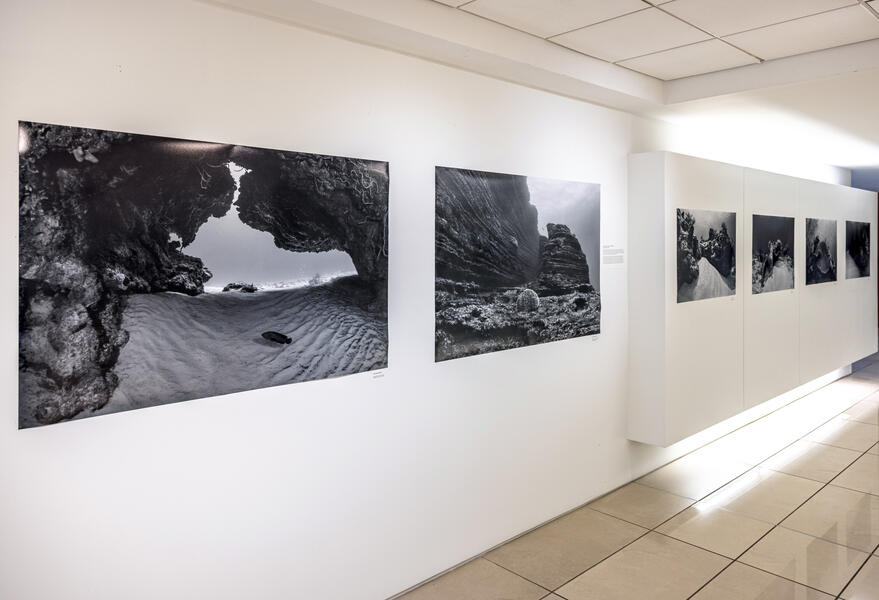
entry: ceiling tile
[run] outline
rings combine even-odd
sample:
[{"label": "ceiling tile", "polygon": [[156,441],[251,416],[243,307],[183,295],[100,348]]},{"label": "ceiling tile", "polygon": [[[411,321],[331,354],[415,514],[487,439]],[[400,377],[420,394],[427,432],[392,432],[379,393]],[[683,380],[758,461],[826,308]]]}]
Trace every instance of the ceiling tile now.
[{"label": "ceiling tile", "polygon": [[861,5],[854,6],[791,21],[729,36],[724,38],[736,46],[767,60],[800,54],[872,39],[879,38],[879,20]]},{"label": "ceiling tile", "polygon": [[476,0],[461,7],[464,10],[526,32],[542,37],[552,36],[650,7],[641,0],[615,0],[611,2],[604,0]]},{"label": "ceiling tile", "polygon": [[554,37],[552,41],[586,54],[608,61],[614,62],[708,39],[710,36],[654,7]]},{"label": "ceiling tile", "polygon": [[467,0],[434,0],[437,2],[450,6],[455,7],[459,7],[467,2]]},{"label": "ceiling tile", "polygon": [[664,80],[668,80],[722,70],[759,62],[754,58],[719,40],[709,40],[620,62],[619,65]]},{"label": "ceiling tile", "polygon": [[856,4],[857,0],[675,0],[663,5],[664,9],[690,23],[719,37],[778,23],[822,12]]}]

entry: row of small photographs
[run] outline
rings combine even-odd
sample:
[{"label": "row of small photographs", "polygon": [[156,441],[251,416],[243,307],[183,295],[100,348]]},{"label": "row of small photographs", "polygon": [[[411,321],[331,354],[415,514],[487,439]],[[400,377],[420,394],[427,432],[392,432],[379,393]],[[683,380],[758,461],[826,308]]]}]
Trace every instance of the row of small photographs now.
[{"label": "row of small photographs", "polygon": [[[736,288],[736,212],[677,209],[677,303],[734,295]],[[794,217],[758,215],[753,216],[751,288],[754,294],[794,289]],[[836,281],[838,277],[837,252],[837,221],[832,219],[819,219],[807,218],[805,234],[806,252],[806,286]],[[866,277],[870,276],[870,222],[846,221],[845,279]]]}]

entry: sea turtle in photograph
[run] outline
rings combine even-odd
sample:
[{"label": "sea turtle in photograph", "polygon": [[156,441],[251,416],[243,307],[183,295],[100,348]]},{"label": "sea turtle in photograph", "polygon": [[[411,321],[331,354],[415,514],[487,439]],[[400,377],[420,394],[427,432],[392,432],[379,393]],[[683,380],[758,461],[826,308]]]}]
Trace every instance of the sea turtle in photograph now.
[{"label": "sea turtle in photograph", "polygon": [[289,344],[293,341],[291,338],[281,333],[273,331],[266,331],[261,334],[264,339],[281,344]]}]

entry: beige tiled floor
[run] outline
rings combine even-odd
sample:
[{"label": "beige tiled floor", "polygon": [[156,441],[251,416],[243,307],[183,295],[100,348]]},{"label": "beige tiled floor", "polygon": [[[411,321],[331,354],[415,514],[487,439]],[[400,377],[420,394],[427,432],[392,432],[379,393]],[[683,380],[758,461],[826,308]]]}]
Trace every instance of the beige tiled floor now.
[{"label": "beige tiled floor", "polygon": [[606,495],[505,544],[401,597],[400,600],[542,600],[686,599],[705,600],[792,599],[801,600],[879,600],[879,412],[879,354],[857,364],[861,370]]},{"label": "beige tiled floor", "polygon": [[550,590],[557,588],[644,534],[649,530],[585,507],[573,512],[502,546],[486,555],[487,559],[532,581]]},{"label": "beige tiled floor", "polygon": [[840,597],[849,600],[874,600],[879,597],[879,557],[873,556],[868,561],[854,579],[845,589]]},{"label": "beige tiled floor", "polygon": [[741,563],[737,562],[732,564],[694,596],[694,600],[831,600],[834,597],[827,594]]},{"label": "beige tiled floor", "polygon": [[777,527],[757,543],[740,558],[741,562],[816,589],[835,595],[843,588],[870,555],[863,552],[836,544],[782,527]]},{"label": "beige tiled floor", "polygon": [[773,526],[772,524],[729,511],[722,508],[710,508],[704,511],[697,505],[684,511],[662,525],[657,531],[680,540],[717,553],[730,558],[736,558],[769,531]]},{"label": "beige tiled floor", "polygon": [[739,477],[705,498],[696,505],[704,511],[715,508],[723,508],[730,511],[776,525],[823,486],[818,482],[774,471],[758,466]]},{"label": "beige tiled floor", "polygon": [[860,402],[842,414],[849,419],[868,424],[876,425],[879,424],[879,396],[874,395]]},{"label": "beige tiled floor", "polygon": [[629,600],[635,598],[652,598],[657,600],[685,598],[695,592],[706,582],[730,563],[729,559],[660,534],[651,532],[578,577],[558,590],[558,594],[569,600]]},{"label": "beige tiled floor", "polygon": [[862,456],[843,472],[833,481],[836,485],[876,495],[879,495],[879,455],[866,453]]},{"label": "beige tiled floor", "polygon": [[817,481],[826,484],[861,456],[858,452],[803,440],[799,440],[763,463],[764,466],[773,470]]},{"label": "beige tiled floor", "polygon": [[648,528],[654,528],[693,503],[692,499],[686,498],[633,482],[591,503],[589,507],[602,512]]},{"label": "beige tiled floor", "polygon": [[848,419],[846,415],[840,415],[815,431],[805,439],[816,442],[860,452],[865,452],[879,441],[879,425],[863,423],[858,421]]},{"label": "beige tiled floor", "polygon": [[750,469],[751,465],[732,458],[709,456],[699,452],[694,452],[656,470],[638,480],[638,483],[659,489],[680,496],[696,500],[717,489]]},{"label": "beige tiled floor", "polygon": [[537,600],[544,597],[548,591],[525,579],[484,559],[480,558],[463,565],[451,573],[436,579],[405,595],[406,600],[485,600],[491,598],[510,600]]},{"label": "beige tiled floor", "polygon": [[828,485],[807,501],[782,523],[784,527],[821,538],[834,543],[858,549],[868,553],[873,552],[879,544],[879,496]]}]

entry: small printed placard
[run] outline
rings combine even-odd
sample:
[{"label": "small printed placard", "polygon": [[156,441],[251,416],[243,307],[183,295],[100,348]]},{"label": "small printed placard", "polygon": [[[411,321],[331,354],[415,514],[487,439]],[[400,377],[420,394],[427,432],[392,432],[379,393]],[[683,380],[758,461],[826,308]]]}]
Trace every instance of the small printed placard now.
[{"label": "small printed placard", "polygon": [[624,256],[625,252],[623,248],[618,248],[612,245],[604,245],[602,248],[602,263],[606,265],[615,264],[624,264]]}]

